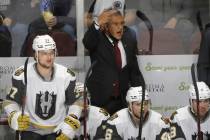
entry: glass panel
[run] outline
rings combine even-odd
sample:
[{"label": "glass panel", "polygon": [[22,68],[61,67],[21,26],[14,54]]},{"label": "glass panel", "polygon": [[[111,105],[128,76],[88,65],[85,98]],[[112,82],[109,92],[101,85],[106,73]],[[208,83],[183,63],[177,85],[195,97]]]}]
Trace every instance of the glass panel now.
[{"label": "glass panel", "polygon": [[[158,0],[125,0],[126,8],[126,16],[125,14],[126,25],[133,29],[136,33],[137,37],[139,54],[161,54],[165,55],[176,54],[188,54],[197,53],[200,45],[201,37],[199,29],[197,23],[196,18],[196,14],[199,10],[201,14],[201,18],[203,22],[203,26],[209,22],[209,0]],[[153,40],[152,51],[149,47],[150,39],[150,35],[148,31],[148,28],[143,20],[136,16],[136,10],[139,10],[145,14],[151,22],[153,29]],[[85,0],[85,7],[86,15],[93,1],[94,0]],[[102,7],[106,5],[100,6]],[[118,1],[114,0],[112,1]]]},{"label": "glass panel", "polygon": [[59,56],[72,56],[76,55],[76,11],[75,0],[23,0],[25,1],[19,0],[0,0],[0,11],[2,16],[1,21],[0,29],[1,39],[1,45],[0,56],[15,56],[13,57],[21,56],[33,56],[32,44],[34,37],[38,34],[50,34],[54,39],[56,43]]}]

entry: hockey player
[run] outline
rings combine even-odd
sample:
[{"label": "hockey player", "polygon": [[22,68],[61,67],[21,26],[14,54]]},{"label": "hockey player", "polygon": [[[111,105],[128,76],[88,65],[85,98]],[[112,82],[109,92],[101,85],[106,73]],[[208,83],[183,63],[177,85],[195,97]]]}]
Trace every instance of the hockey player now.
[{"label": "hockey player", "polygon": [[[197,108],[196,93],[193,85],[191,85],[189,89],[190,98],[189,99],[190,105],[183,107],[179,109],[174,113],[172,114],[171,119],[171,124],[170,128],[171,132],[170,131],[171,139],[176,139],[181,138],[187,140],[197,140],[198,129],[197,126]],[[209,102],[210,96],[210,90],[208,86],[203,82],[197,82],[198,89],[199,93],[199,108],[200,122],[201,133],[203,133],[203,140],[210,140],[210,128],[209,124],[210,124],[209,112],[209,108],[210,100]]]},{"label": "hockey player", "polygon": [[[80,126],[80,121],[77,119],[81,116],[82,107],[80,107],[75,94],[74,93],[75,82],[76,78],[74,72],[67,68],[54,62],[56,55],[56,45],[53,39],[48,35],[42,35],[40,36],[36,36],[33,42],[34,58],[36,62],[29,63],[27,66],[27,73],[25,74],[24,66],[19,67],[14,73],[12,77],[12,87],[9,93],[6,98],[7,99],[4,103],[4,108],[8,116],[8,120],[9,124],[12,129],[21,131],[21,140],[54,140],[52,139],[61,140],[67,140],[73,138],[76,131]],[[27,84],[25,84],[24,76],[26,75],[27,80]],[[66,110],[69,105],[68,113]],[[54,133],[56,131],[57,135]],[[23,111],[20,110],[23,108]]]},{"label": "hockey player", "polygon": [[[109,117],[108,111],[107,113],[104,109],[94,106],[93,106],[89,104],[87,108],[87,113],[88,111],[86,118],[87,124],[86,133],[87,131],[88,140],[93,140],[94,137],[96,133],[98,127],[101,125],[102,121],[103,121],[107,120],[110,116]],[[83,113],[80,119],[81,121],[81,127],[77,130],[75,138],[79,140],[83,140],[84,135],[83,131],[84,127],[83,122],[84,118],[84,114]],[[84,84],[79,82],[77,82],[75,88],[75,93],[78,97],[82,95],[83,95],[84,91]]]},{"label": "hockey player", "polygon": [[[139,131],[140,110],[142,97],[142,87],[140,86],[138,87],[130,87],[130,88],[127,93],[126,100],[128,103],[128,108],[123,109],[119,111],[108,119],[107,123],[102,125],[101,128],[101,132],[99,131],[98,130],[96,138],[101,138],[107,140],[140,140],[138,137]],[[145,101],[143,102],[144,106],[143,119],[144,120],[142,130],[142,135],[141,140],[164,140],[168,140],[169,136],[169,125],[166,124],[160,114],[150,109],[150,104],[151,104],[149,95],[147,91],[145,93]]]}]

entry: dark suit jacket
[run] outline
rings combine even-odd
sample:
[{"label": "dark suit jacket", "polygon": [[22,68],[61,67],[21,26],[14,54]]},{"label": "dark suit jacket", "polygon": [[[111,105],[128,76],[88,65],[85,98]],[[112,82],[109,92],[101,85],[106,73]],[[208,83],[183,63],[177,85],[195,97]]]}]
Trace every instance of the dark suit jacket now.
[{"label": "dark suit jacket", "polygon": [[200,47],[198,58],[197,73],[198,71],[198,80],[201,81],[205,82],[210,88],[210,39],[209,41],[210,35],[210,23],[206,25],[205,29],[202,33],[202,35]]},{"label": "dark suit jacket", "polygon": [[127,91],[130,86],[141,86],[142,76],[138,66],[136,54],[137,50],[137,43],[135,34],[129,28],[125,27],[123,36],[121,40],[126,54],[127,64],[122,70],[118,70],[115,61],[114,50],[113,46],[104,33],[99,30],[95,30],[94,23],[88,30],[85,34],[83,41],[85,48],[89,50],[91,62],[97,61],[96,65],[93,67],[91,75],[87,82],[87,87],[90,93],[91,97],[91,102],[95,105],[102,107],[106,106],[110,102],[110,97],[114,95],[114,91],[115,81],[119,81],[121,99],[123,100],[124,105],[126,105],[125,98]]}]

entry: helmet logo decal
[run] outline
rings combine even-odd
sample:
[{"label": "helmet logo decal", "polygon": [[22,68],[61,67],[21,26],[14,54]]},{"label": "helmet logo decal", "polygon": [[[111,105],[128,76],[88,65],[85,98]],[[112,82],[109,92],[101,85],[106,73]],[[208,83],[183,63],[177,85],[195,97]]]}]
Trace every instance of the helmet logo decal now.
[{"label": "helmet logo decal", "polygon": [[34,51],[48,50],[55,49],[56,49],[56,44],[52,37],[48,35],[41,35],[39,36],[40,35],[36,36],[34,40],[33,39],[33,43],[32,46]]},{"label": "helmet logo decal", "polygon": [[[203,82],[198,82],[196,83],[198,87],[199,97],[200,100],[205,99],[209,99],[210,97],[210,90],[208,86]],[[196,99],[196,91],[195,93],[194,85],[190,85],[189,91],[190,95],[190,99]]]},{"label": "helmet logo decal", "polygon": [[113,4],[113,8],[116,9],[121,9],[122,7],[122,3],[119,1],[115,1]]}]

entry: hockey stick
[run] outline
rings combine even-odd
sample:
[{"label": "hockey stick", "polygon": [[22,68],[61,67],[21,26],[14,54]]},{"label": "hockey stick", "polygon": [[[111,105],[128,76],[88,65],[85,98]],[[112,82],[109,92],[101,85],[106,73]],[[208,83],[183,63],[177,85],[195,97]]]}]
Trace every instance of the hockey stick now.
[{"label": "hockey stick", "polygon": [[84,140],[88,140],[87,137],[87,118],[88,114],[86,113],[88,113],[87,108],[87,89],[86,91],[87,83],[88,79],[89,79],[92,68],[96,65],[97,61],[97,60],[93,62],[89,68],[87,72],[85,77],[84,88],[84,127],[83,131],[84,133]]},{"label": "hockey stick", "polygon": [[144,105],[145,95],[145,91],[146,87],[144,78],[141,80],[143,80],[142,83],[143,83],[142,88],[142,97],[140,110],[140,114],[139,129],[139,134],[137,139],[140,140],[141,140],[142,132],[143,122],[144,118],[143,113],[144,115]]},{"label": "hockey stick", "polygon": [[203,26],[202,20],[201,19],[200,12],[199,10],[196,14],[196,19],[200,32],[202,33],[204,29]]},{"label": "hockey stick", "polygon": [[94,9],[96,2],[96,0],[93,0],[87,12],[87,14],[85,18],[86,18],[86,22],[85,25],[89,28],[91,24],[95,23],[94,22],[93,19],[93,15]]},{"label": "hockey stick", "polygon": [[191,74],[194,87],[196,94],[197,109],[197,127],[198,131],[197,129],[198,133],[198,140],[202,140],[202,135],[200,127],[200,120],[199,105],[199,92],[196,81],[197,77],[196,78],[197,71],[194,69],[196,69],[196,65],[193,63],[191,67]]},{"label": "hockey stick", "polygon": [[24,70],[24,74],[25,88],[25,92],[23,96],[22,94],[22,117],[24,115],[25,103],[26,98],[27,86],[27,68],[29,57],[27,57],[26,61],[25,59]]},{"label": "hockey stick", "polygon": [[151,22],[147,16],[146,18],[146,15],[142,12],[139,10],[137,10],[136,13],[137,17],[139,17],[145,24],[146,25],[150,35],[149,46],[149,50],[148,54],[152,54],[153,39],[153,27]]},{"label": "hockey stick", "polygon": [[88,12],[88,13],[92,14],[93,13],[96,1],[97,0],[94,0],[90,6]]},{"label": "hockey stick", "polygon": [[[25,89],[24,93],[22,93],[22,99],[21,97],[22,103],[22,104],[21,107],[22,105],[21,112],[22,117],[24,115],[25,105],[26,96],[27,88],[27,68],[29,57],[27,57],[24,64],[24,75]],[[19,135],[19,138],[17,139],[21,140],[21,131],[18,131]]]},{"label": "hockey stick", "polygon": [[[153,27],[148,17],[146,17],[146,15],[144,13],[139,10],[137,10],[136,13],[137,17],[139,17],[145,24],[146,25],[150,35],[149,46],[149,50],[148,54],[152,54],[153,38]],[[146,86],[145,81],[142,75],[142,81],[143,79],[142,84],[143,82],[142,89],[142,98],[140,112],[140,117],[139,128],[139,132],[138,139],[141,140],[142,132],[143,122],[144,118],[143,114],[144,114],[143,110],[144,112],[144,106],[145,94]]]}]

